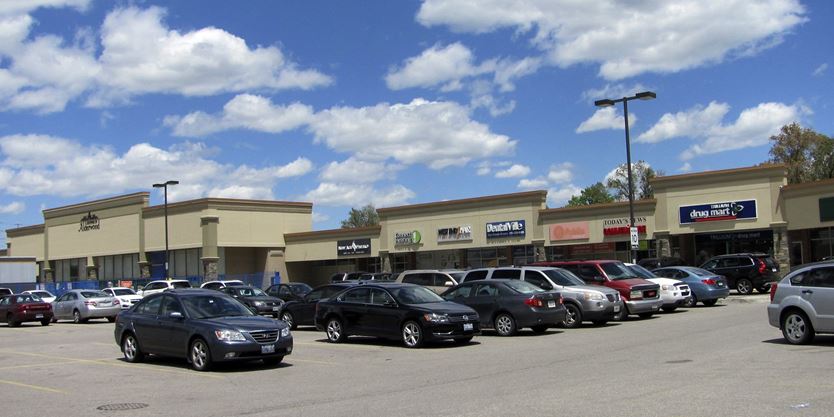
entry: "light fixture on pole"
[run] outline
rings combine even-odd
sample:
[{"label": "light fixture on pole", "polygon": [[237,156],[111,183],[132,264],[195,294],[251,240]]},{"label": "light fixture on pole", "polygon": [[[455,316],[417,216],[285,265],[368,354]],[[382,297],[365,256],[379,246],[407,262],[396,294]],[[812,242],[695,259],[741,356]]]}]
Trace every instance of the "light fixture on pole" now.
[{"label": "light fixture on pole", "polygon": [[169,185],[175,185],[179,184],[179,181],[174,180],[170,180],[163,183],[159,183],[153,184],[153,188],[163,188],[164,200],[164,213],[165,235],[165,262],[164,266],[165,270],[165,278],[168,279],[170,278],[169,273],[169,250],[168,227],[168,205],[167,190]]},{"label": "light fixture on pole", "polygon": [[600,107],[608,107],[613,106],[617,103],[622,102],[624,106],[625,136],[626,140],[627,171],[628,185],[629,211],[629,226],[631,238],[631,243],[630,258],[633,263],[636,263],[636,250],[639,246],[635,239],[636,233],[634,210],[634,195],[630,143],[630,137],[628,117],[628,101],[637,99],[642,100],[651,100],[656,98],[656,93],[649,91],[644,91],[630,97],[624,97],[620,99],[605,99],[594,101],[595,106]]}]

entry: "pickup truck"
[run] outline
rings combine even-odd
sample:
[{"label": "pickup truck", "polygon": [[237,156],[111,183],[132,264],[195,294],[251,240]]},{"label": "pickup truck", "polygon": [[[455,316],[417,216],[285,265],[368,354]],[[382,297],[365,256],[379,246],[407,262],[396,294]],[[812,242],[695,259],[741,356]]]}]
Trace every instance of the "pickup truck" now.
[{"label": "pickup truck", "polygon": [[562,268],[572,272],[584,280],[586,284],[604,286],[618,291],[626,304],[621,315],[616,319],[624,319],[629,315],[637,315],[641,318],[649,318],[661,308],[663,302],[660,296],[660,289],[659,285],[638,277],[621,261],[613,260],[585,260],[581,261],[555,261],[539,262],[532,264],[539,266],[549,266]]}]

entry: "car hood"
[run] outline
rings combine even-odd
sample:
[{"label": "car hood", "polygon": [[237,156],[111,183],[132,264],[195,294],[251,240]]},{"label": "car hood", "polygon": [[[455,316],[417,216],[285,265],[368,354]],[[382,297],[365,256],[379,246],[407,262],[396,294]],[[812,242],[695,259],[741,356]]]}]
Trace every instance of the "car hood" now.
[{"label": "car hood", "polygon": [[649,281],[656,284],[661,285],[675,285],[681,283],[682,283],[682,281],[674,279],[666,278],[652,278],[650,279],[646,279]]},{"label": "car hood", "polygon": [[611,288],[622,289],[629,289],[635,286],[644,285],[658,285],[647,280],[640,278],[628,278],[630,279],[614,280],[608,281],[605,285]]},{"label": "car hood", "polygon": [[598,292],[605,294],[617,294],[618,292],[613,289],[601,286],[581,285],[575,286],[569,286],[561,287],[559,291],[571,292],[575,292],[586,293],[591,291]]},{"label": "car hood", "polygon": [[115,296],[120,300],[129,300],[134,301],[141,300],[143,297],[137,294],[135,295],[131,295]]},{"label": "car hood", "polygon": [[240,297],[242,298],[249,301],[275,302],[277,302],[276,303],[281,301],[279,298],[270,296],[254,296],[250,297]]},{"label": "car hood", "polygon": [[430,313],[449,314],[476,314],[475,310],[467,306],[449,301],[443,301],[445,302],[440,302],[421,304],[409,304],[416,309]]},{"label": "car hood", "polygon": [[234,329],[246,331],[279,329],[285,327],[282,321],[258,316],[236,316],[234,317],[222,317],[207,319],[200,319],[196,321],[211,327],[219,329]]}]

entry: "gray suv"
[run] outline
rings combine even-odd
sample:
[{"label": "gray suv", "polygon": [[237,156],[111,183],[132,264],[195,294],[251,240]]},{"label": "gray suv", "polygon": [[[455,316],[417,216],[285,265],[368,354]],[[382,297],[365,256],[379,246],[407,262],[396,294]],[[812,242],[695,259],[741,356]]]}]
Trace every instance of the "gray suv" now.
[{"label": "gray suv", "polygon": [[792,344],[805,344],[812,341],[816,333],[834,333],[834,261],[826,261],[800,266],[786,276],[779,283],[771,285],[771,302],[767,307],[769,323],[773,326],[781,329],[785,339]]}]

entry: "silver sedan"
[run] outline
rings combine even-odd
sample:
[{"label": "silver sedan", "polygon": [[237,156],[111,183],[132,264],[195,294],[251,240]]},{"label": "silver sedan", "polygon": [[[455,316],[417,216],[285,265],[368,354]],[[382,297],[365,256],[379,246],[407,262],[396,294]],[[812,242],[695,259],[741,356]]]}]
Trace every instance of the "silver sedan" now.
[{"label": "silver sedan", "polygon": [[112,323],[121,310],[119,300],[110,296],[101,291],[95,290],[71,290],[56,299],[52,304],[54,316],[53,321],[64,320],[71,320],[76,323],[82,323],[92,318],[105,318]]}]

